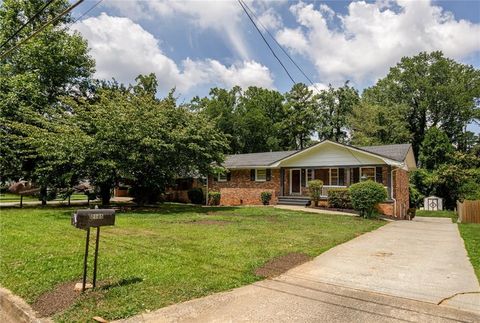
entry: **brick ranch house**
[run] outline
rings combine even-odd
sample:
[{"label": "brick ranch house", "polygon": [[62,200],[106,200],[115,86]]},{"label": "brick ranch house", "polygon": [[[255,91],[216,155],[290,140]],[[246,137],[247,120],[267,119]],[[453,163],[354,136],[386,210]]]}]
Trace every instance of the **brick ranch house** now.
[{"label": "brick ranch house", "polygon": [[399,219],[405,219],[409,205],[409,179],[408,172],[416,168],[415,158],[410,144],[402,144],[362,147],[355,147],[327,140],[325,140],[308,148],[297,151],[285,151],[229,155],[222,166],[228,169],[226,173],[208,177],[207,186],[207,191],[219,191],[221,195],[220,205],[254,205],[261,204],[260,195],[264,190],[272,193],[271,204],[290,204],[305,205],[309,203],[308,190],[308,181],[315,179],[321,179],[324,183],[320,205],[326,206],[328,190],[335,188],[344,188],[363,179],[370,179],[383,184],[389,194],[387,200],[379,205],[379,211],[385,215]]}]

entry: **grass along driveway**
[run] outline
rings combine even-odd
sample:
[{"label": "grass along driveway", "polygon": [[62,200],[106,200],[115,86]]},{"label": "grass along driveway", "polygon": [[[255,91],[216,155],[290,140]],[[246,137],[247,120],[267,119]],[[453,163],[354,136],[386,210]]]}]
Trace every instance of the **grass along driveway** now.
[{"label": "grass along driveway", "polygon": [[[291,253],[303,253],[312,257],[361,234],[382,226],[385,222],[348,216],[315,214],[275,209],[270,207],[226,208],[208,208],[177,205],[165,205],[157,210],[141,212],[118,213],[115,227],[102,227],[99,254],[99,280],[108,285],[86,293],[71,306],[53,317],[59,321],[86,321],[97,315],[111,320],[130,316],[146,310],[152,310],[175,303],[233,288],[262,279],[254,274],[254,270],[273,258]],[[0,211],[0,256],[0,284],[24,298],[30,303],[35,303],[43,293],[54,290],[58,284],[80,280],[86,232],[70,226],[71,209],[42,209],[9,209]]]}]

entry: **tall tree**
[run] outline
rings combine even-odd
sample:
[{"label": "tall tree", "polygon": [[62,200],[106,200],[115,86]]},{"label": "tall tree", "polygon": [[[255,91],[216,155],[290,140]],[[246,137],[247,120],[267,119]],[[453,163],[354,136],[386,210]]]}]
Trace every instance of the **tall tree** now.
[{"label": "tall tree", "polygon": [[420,148],[419,162],[421,167],[430,170],[437,169],[441,165],[448,163],[452,160],[454,149],[448,137],[445,132],[436,127],[431,127],[426,133],[423,141]]},{"label": "tall tree", "polygon": [[463,134],[468,123],[479,120],[479,105],[477,100],[480,96],[480,71],[471,66],[458,63],[451,59],[445,57],[439,51],[430,53],[423,52],[413,57],[404,57],[396,66],[391,68],[389,74],[372,87],[365,90],[363,95],[367,102],[392,107],[403,105],[408,107],[404,117],[407,121],[408,129],[412,136],[412,143],[414,151],[417,156],[426,131],[431,126],[436,126],[442,129],[447,135],[451,142],[461,150],[466,150]]},{"label": "tall tree", "polygon": [[[135,200],[139,203],[154,202],[164,190],[166,186],[179,176],[190,176],[194,174],[207,174],[213,170],[214,164],[220,164],[223,160],[223,152],[227,146],[226,139],[205,116],[196,114],[184,107],[177,107],[172,91],[166,98],[160,100],[151,95],[150,91],[143,91],[145,78],[139,76],[137,85],[124,89],[114,86],[108,86],[99,90],[95,100],[87,101],[78,104],[71,100],[72,107],[83,130],[91,138],[88,157],[85,161],[85,167],[89,177],[95,185],[100,188],[103,202],[108,203],[111,189],[117,180],[125,180],[131,184]],[[156,77],[150,80],[156,82]]]},{"label": "tall tree", "polygon": [[351,88],[347,81],[342,87],[334,88],[330,85],[328,89],[324,90],[318,95],[319,112],[318,139],[329,139],[339,142],[343,142],[347,141],[348,122],[355,106],[358,105],[359,99],[358,91],[352,87]]},{"label": "tall tree", "polygon": [[[66,15],[55,23],[0,60],[0,118],[1,122],[0,135],[1,144],[0,174],[3,180],[23,178],[29,180],[35,180],[42,183],[43,189],[47,184],[48,174],[42,176],[38,171],[45,161],[41,153],[33,157],[29,153],[34,149],[25,138],[30,135],[17,127],[19,123],[37,128],[36,134],[42,133],[49,138],[48,131],[52,130],[54,135],[60,131],[51,127],[48,121],[66,108],[60,102],[60,96],[80,96],[89,88],[90,77],[94,70],[94,62],[88,54],[87,43],[78,33],[68,32],[64,26],[72,19],[70,15]],[[28,18],[33,16],[46,2],[40,0],[22,1],[4,0],[0,6],[0,43],[6,41]],[[10,48],[35,30],[46,21],[56,16],[70,5],[67,0],[55,1],[17,36],[6,44],[6,49]]]},{"label": "tall tree", "polygon": [[214,122],[214,123],[219,130],[228,136],[229,142],[229,147],[224,153],[238,153],[242,151],[241,144],[237,134],[237,127],[236,112],[241,91],[241,87],[235,86],[230,90],[218,88],[213,88],[210,90],[209,97],[200,98],[195,96],[190,103],[190,109],[194,111],[198,112]]},{"label": "tall tree", "polygon": [[407,123],[404,117],[408,108],[401,105],[390,106],[378,105],[361,100],[359,104],[353,108],[353,112],[349,119],[349,126],[351,133],[351,143],[354,145],[363,146],[389,144],[396,144],[411,142],[411,136],[407,127]]},{"label": "tall tree", "polygon": [[318,122],[317,107],[316,98],[313,93],[305,84],[298,83],[293,86],[291,90],[285,94],[284,112],[285,116],[283,123],[283,133],[282,140],[284,140],[284,146],[287,146],[292,149],[304,149],[310,142],[313,134]]},{"label": "tall tree", "polygon": [[235,112],[236,116],[236,125],[237,135],[241,148],[241,153],[249,153],[282,150],[281,141],[281,122],[284,116],[282,103],[283,97],[278,91],[256,87],[250,87],[243,92],[239,100],[238,108]]}]

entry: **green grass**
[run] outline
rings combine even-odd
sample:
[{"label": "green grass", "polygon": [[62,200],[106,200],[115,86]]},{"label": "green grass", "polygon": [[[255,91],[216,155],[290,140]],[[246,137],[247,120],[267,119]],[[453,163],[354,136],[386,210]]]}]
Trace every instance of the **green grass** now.
[{"label": "green grass", "polygon": [[[362,219],[358,217],[316,214],[275,209],[270,207],[220,208],[207,208],[168,204],[155,211],[118,213],[115,227],[102,227],[99,254],[99,280],[113,283],[114,287],[87,293],[70,308],[54,317],[58,321],[86,321],[97,315],[110,320],[131,316],[148,309],[152,310],[172,304],[245,285],[261,279],[252,272],[273,257],[294,252],[302,252],[314,257],[336,245],[384,225],[383,221]],[[0,256],[0,284],[32,303],[43,293],[52,289],[61,282],[80,281],[85,239],[85,231],[73,228],[70,224],[71,209],[46,208],[42,209],[9,209],[0,211]],[[212,220],[229,221],[223,225],[195,223],[195,221]]]},{"label": "green grass", "polygon": [[465,243],[466,248],[471,262],[473,266],[478,279],[480,280],[480,224],[470,223],[466,224],[458,224],[459,229],[462,237]]},{"label": "green grass", "polygon": [[421,210],[417,210],[416,212],[416,216],[427,217],[445,217],[452,218],[456,216],[455,212],[446,210],[440,211],[433,211]]}]

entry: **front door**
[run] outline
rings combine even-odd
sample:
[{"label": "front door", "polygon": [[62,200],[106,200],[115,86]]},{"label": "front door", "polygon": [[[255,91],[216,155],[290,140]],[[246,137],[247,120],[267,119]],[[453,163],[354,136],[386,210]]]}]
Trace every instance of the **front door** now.
[{"label": "front door", "polygon": [[293,194],[300,194],[300,186],[301,186],[300,182],[301,174],[301,170],[299,169],[292,169],[290,175],[291,180],[290,187],[290,193]]}]

